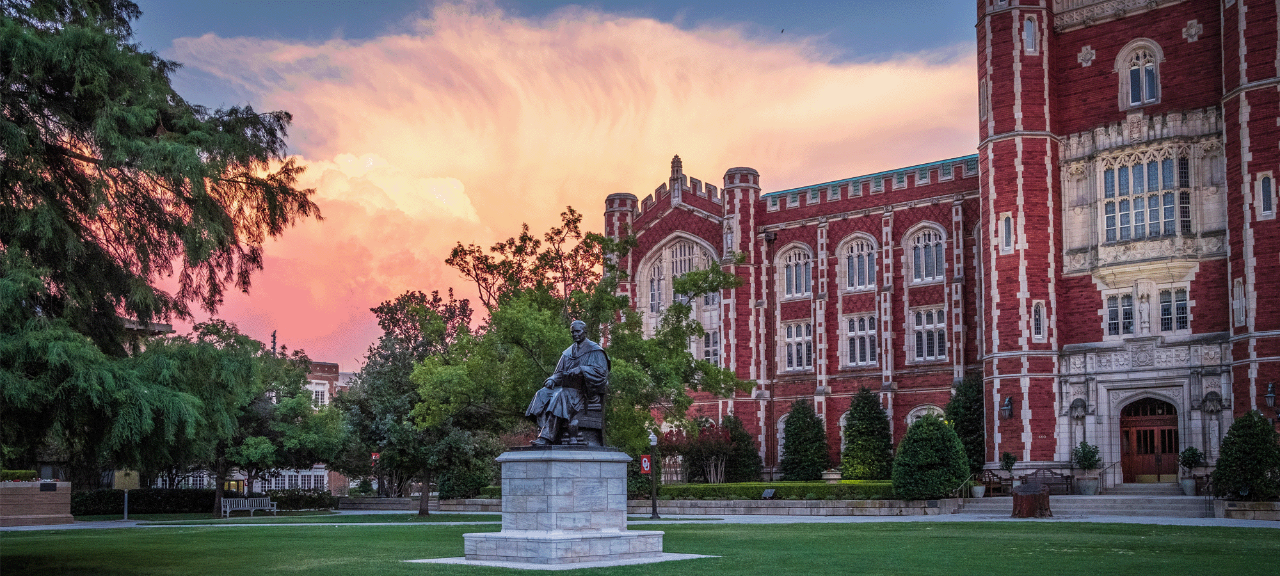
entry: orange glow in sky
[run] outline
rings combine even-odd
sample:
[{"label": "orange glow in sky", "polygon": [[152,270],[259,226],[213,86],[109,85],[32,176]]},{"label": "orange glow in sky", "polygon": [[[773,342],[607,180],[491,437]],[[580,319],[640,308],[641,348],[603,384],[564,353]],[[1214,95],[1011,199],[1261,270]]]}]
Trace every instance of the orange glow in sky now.
[{"label": "orange glow in sky", "polygon": [[207,36],[177,39],[167,56],[252,95],[255,109],[293,112],[290,146],[307,169],[300,184],[314,188],[325,221],[307,221],[266,246],[265,270],[254,276],[251,292],[229,294],[218,314],[264,342],[277,329],[281,343],[306,350],[313,360],[339,362],[343,371],[354,370],[380,332],[369,308],[408,290],[454,290],[461,297],[473,297],[474,289],[442,262],[456,241],[486,245],[516,234],[522,221],[539,233],[556,223],[567,204],[586,214],[588,229],[601,230],[604,196],[624,191],[642,198],[667,179],[671,156],[680,154],[687,174],[720,186],[724,170],[738,165],[758,168],[765,192],[973,153],[976,145],[976,75],[972,46],[870,62],[838,63],[807,39],[750,40],[733,26],[686,28],[646,18],[618,16],[587,9],[562,10],[540,19],[519,18],[485,5],[442,5],[401,33],[357,41],[310,42]]}]

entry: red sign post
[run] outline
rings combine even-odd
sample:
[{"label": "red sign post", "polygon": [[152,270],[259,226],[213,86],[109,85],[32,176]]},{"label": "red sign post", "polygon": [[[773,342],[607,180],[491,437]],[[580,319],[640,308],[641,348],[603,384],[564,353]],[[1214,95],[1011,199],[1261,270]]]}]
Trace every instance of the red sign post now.
[{"label": "red sign post", "polygon": [[642,474],[652,474],[652,463],[650,455],[640,455],[640,466]]}]

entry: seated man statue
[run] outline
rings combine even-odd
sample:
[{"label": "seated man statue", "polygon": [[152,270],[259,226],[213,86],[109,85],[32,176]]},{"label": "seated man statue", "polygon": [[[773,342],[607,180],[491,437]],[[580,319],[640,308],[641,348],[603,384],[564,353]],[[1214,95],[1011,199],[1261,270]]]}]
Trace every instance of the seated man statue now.
[{"label": "seated man statue", "polygon": [[[539,436],[530,443],[536,446],[546,446],[556,444],[599,444],[603,438],[594,438],[590,442],[585,440],[578,429],[578,417],[588,405],[599,408],[609,384],[610,361],[604,350],[596,343],[586,339],[585,323],[579,320],[570,324],[574,343],[563,352],[553,373],[535,395],[525,414],[536,417],[540,431]],[[565,432],[564,442],[560,437]]]}]

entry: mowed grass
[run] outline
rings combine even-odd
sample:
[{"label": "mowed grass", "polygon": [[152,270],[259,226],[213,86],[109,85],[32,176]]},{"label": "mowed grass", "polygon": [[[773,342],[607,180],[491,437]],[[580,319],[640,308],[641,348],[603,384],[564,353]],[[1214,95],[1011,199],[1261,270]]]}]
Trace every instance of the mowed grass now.
[{"label": "mowed grass", "polygon": [[[1023,522],[890,522],[846,524],[726,525],[695,524],[663,525],[666,552],[716,555],[721,557],[571,572],[576,576],[604,574],[646,576],[851,574],[870,575],[1133,575],[1137,576],[1190,574],[1274,575],[1280,537],[1277,529]],[[443,526],[439,525],[367,526],[347,524],[300,526],[152,528],[18,532],[0,533],[0,562],[5,576],[54,574],[75,575],[299,574],[356,576],[414,574],[474,576],[514,574],[507,569],[404,563],[410,559],[462,556],[462,533],[498,530],[497,526]]]}]

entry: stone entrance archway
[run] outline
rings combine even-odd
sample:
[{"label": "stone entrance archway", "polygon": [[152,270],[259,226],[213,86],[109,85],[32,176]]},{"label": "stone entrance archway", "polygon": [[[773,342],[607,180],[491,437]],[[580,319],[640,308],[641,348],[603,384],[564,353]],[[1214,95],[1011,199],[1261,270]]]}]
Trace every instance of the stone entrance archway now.
[{"label": "stone entrance archway", "polygon": [[1177,460],[1179,443],[1177,409],[1168,402],[1153,398],[1144,398],[1128,404],[1122,409],[1120,420],[1121,444],[1121,465],[1124,483],[1136,483],[1176,482],[1178,478]]}]

